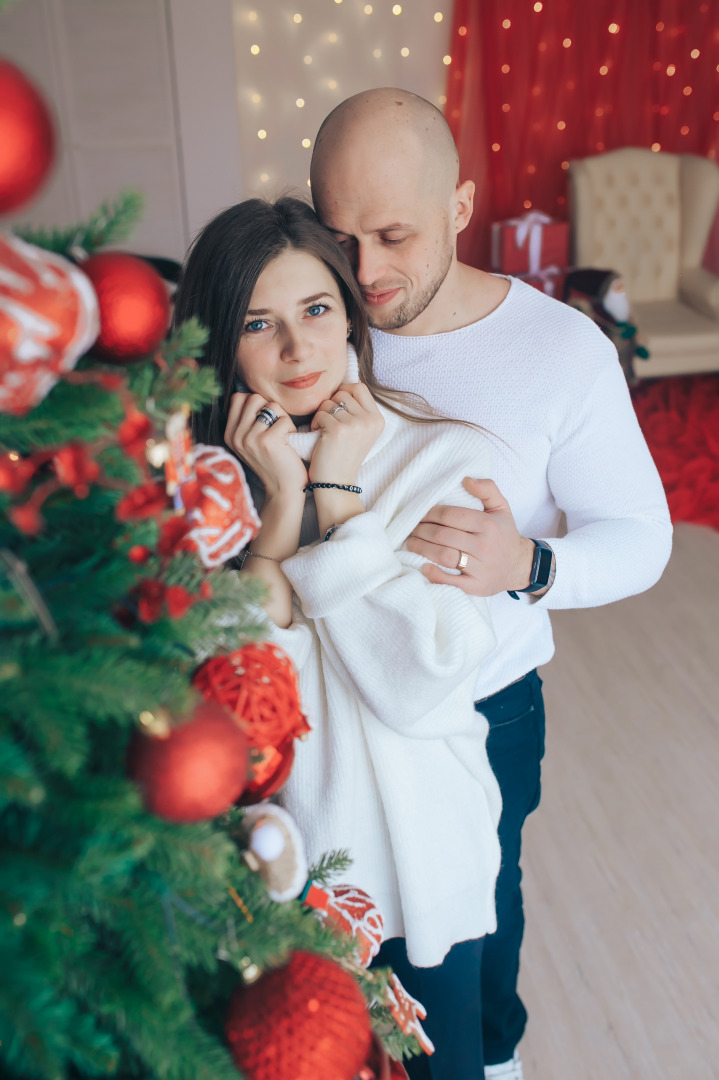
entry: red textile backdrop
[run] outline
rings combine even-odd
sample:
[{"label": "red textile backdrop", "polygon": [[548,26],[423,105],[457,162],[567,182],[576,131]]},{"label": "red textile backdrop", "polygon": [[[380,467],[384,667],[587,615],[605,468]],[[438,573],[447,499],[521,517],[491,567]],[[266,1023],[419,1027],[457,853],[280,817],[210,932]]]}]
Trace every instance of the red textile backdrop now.
[{"label": "red textile backdrop", "polygon": [[[462,179],[473,178],[477,185],[476,215],[460,241],[460,258],[485,269],[489,264],[489,223],[534,209],[567,218],[567,161],[626,146],[636,146],[719,157],[719,0],[455,0],[445,113],[459,147]],[[719,216],[708,244],[705,264],[719,274]]]}]

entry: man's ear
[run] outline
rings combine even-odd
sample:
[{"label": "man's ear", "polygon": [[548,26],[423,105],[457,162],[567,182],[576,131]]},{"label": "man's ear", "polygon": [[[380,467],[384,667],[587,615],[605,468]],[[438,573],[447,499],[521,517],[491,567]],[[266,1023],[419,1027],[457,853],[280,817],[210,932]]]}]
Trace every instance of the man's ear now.
[{"label": "man's ear", "polygon": [[471,180],[466,180],[457,186],[452,198],[451,217],[453,227],[456,234],[462,232],[468,225],[472,215],[475,190],[475,183]]}]

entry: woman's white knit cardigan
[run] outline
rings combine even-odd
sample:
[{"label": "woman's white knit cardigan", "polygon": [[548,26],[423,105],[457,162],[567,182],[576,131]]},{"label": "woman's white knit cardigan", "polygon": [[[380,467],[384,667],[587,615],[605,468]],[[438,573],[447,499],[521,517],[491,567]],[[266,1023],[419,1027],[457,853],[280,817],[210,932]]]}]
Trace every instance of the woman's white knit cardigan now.
[{"label": "woman's white knit cardigan", "polygon": [[329,541],[309,543],[281,565],[295,591],[294,619],[288,629],[272,628],[270,637],[289,653],[298,669],[303,708],[313,729],[306,742],[296,745],[296,762],[280,800],[299,824],[311,863],[329,850],[348,849],[354,864],[344,877],[373,896],[385,919],[385,938],[405,936],[410,961],[417,966],[437,966],[454,943],[483,936],[495,930],[494,891],[500,860],[497,832],[502,800],[486,754],[487,720],[473,709],[473,692],[478,667],[495,645],[486,602],[448,586],[431,585],[420,572],[423,559],[405,549],[405,539],[427,511],[438,502],[478,507],[460,485],[464,475],[490,476],[488,443],[480,433],[455,424],[416,425],[382,409],[386,427],[361,467],[357,480],[366,512],[344,523]]}]

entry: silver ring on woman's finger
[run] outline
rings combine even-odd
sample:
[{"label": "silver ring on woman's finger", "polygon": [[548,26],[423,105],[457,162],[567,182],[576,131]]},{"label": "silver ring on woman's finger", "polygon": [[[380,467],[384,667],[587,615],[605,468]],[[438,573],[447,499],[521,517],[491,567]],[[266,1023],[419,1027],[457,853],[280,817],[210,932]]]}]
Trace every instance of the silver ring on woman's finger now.
[{"label": "silver ring on woman's finger", "polygon": [[330,413],[330,416],[334,417],[338,411],[347,411],[347,405],[343,402],[339,402],[335,407]]},{"label": "silver ring on woman's finger", "polygon": [[268,407],[264,407],[256,414],[256,420],[263,424],[269,428],[278,421],[279,417]]},{"label": "silver ring on woman's finger", "polygon": [[458,560],[456,565],[456,569],[463,571],[467,567],[469,556],[465,551],[459,550],[458,553]]}]

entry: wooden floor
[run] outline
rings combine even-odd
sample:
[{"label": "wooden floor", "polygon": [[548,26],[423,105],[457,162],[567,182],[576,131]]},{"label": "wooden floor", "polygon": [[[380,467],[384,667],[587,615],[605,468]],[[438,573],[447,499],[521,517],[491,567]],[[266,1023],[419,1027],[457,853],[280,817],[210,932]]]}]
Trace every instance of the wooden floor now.
[{"label": "wooden floor", "polygon": [[719,532],[682,524],[676,529],[673,556],[661,582],[649,593],[600,609],[556,613],[553,619],[558,654],[544,671],[547,714],[547,742],[541,806],[526,825],[523,858],[527,923],[520,987],[531,1018],[521,1048],[526,1080],[719,1080]]}]

